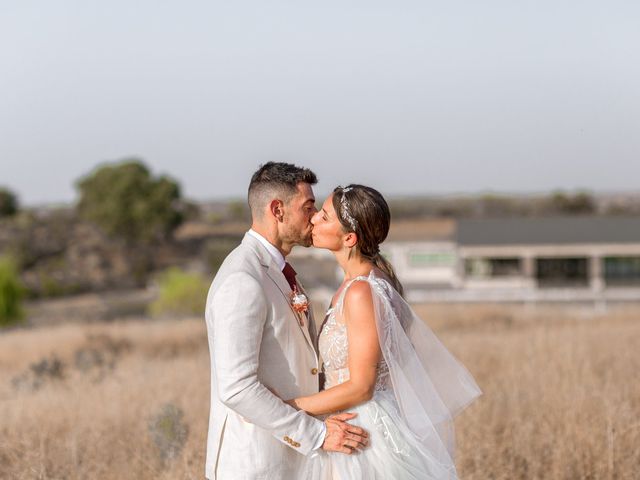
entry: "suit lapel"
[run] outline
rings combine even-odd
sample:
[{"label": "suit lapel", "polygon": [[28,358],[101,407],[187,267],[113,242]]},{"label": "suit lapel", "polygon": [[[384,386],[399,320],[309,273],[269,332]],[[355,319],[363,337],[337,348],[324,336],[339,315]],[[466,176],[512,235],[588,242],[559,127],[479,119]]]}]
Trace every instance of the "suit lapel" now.
[{"label": "suit lapel", "polygon": [[276,285],[282,294],[294,317],[293,321],[295,321],[307,343],[317,357],[317,354],[307,326],[310,322],[305,322],[305,326],[300,325],[298,314],[293,308],[291,301],[291,289],[282,272],[278,268],[271,255],[266,249],[256,238],[249,234],[245,234],[242,243],[246,243],[255,251],[259,258],[262,265],[267,268],[267,274]]},{"label": "suit lapel", "polygon": [[298,317],[299,313],[294,310],[291,301],[291,289],[282,272],[278,270],[277,266],[272,261],[267,271],[268,276],[275,282],[285,299],[295,318],[295,321],[308,344],[312,349],[315,352],[314,344],[311,338],[305,322],[305,326],[301,325]]},{"label": "suit lapel", "polygon": [[318,350],[318,346],[317,342],[318,340],[317,336],[317,332],[313,310],[311,300],[309,296],[304,288],[300,282],[297,282],[301,292],[306,296],[309,301],[309,307],[306,313],[307,322],[308,328],[308,333],[316,351]]}]

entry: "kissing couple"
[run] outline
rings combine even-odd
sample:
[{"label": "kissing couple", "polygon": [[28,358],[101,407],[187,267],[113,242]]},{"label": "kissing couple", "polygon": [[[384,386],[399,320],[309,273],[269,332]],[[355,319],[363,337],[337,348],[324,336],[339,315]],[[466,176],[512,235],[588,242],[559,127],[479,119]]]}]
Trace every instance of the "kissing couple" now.
[{"label": "kissing couple", "polygon": [[[379,191],[362,185],[337,186],[318,212],[312,186],[318,182],[313,171],[290,164],[270,162],[260,167],[252,177],[247,194],[253,223],[240,245],[227,256],[211,284],[206,303],[206,320],[211,362],[211,400],[205,473],[208,480],[324,480],[455,479],[453,418],[481,393],[469,372],[453,357],[403,298],[403,289],[389,262],[379,253],[390,227],[390,209]],[[345,275],[318,330],[304,287],[286,258],[294,246],[330,249]]]}]

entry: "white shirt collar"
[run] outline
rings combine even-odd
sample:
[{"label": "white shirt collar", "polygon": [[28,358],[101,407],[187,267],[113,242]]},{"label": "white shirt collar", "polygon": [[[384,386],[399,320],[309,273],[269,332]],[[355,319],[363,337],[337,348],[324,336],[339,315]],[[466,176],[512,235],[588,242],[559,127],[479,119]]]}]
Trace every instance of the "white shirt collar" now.
[{"label": "white shirt collar", "polygon": [[281,271],[284,269],[286,262],[285,258],[279,250],[272,244],[261,235],[252,229],[250,229],[247,233],[257,239],[267,250],[275,262],[278,267]]}]

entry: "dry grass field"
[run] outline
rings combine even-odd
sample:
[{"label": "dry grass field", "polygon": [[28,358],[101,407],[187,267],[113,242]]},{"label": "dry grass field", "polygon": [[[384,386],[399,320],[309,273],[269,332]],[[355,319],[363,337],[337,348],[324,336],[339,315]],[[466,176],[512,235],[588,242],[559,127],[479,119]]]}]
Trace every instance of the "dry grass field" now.
[{"label": "dry grass field", "polygon": [[[0,333],[0,479],[203,479],[205,442],[208,413],[209,361],[203,321],[195,319],[171,322],[141,320],[103,324],[48,326]],[[453,352],[469,367],[486,394],[462,415],[457,422],[459,470],[463,479],[640,479],[640,307],[618,307],[606,313],[595,313],[586,307],[440,306],[417,307]]]}]

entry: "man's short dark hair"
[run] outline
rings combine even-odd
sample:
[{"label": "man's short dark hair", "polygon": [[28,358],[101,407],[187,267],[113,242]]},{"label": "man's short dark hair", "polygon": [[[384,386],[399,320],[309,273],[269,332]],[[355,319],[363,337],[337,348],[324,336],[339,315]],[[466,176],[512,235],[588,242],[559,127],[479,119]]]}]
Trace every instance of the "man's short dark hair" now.
[{"label": "man's short dark hair", "polygon": [[268,162],[260,167],[252,176],[248,191],[248,200],[251,211],[254,218],[260,218],[267,203],[275,198],[279,198],[286,203],[297,193],[297,186],[300,182],[315,185],[317,182],[317,178],[314,172],[307,168],[299,167],[292,164],[280,162]]}]

